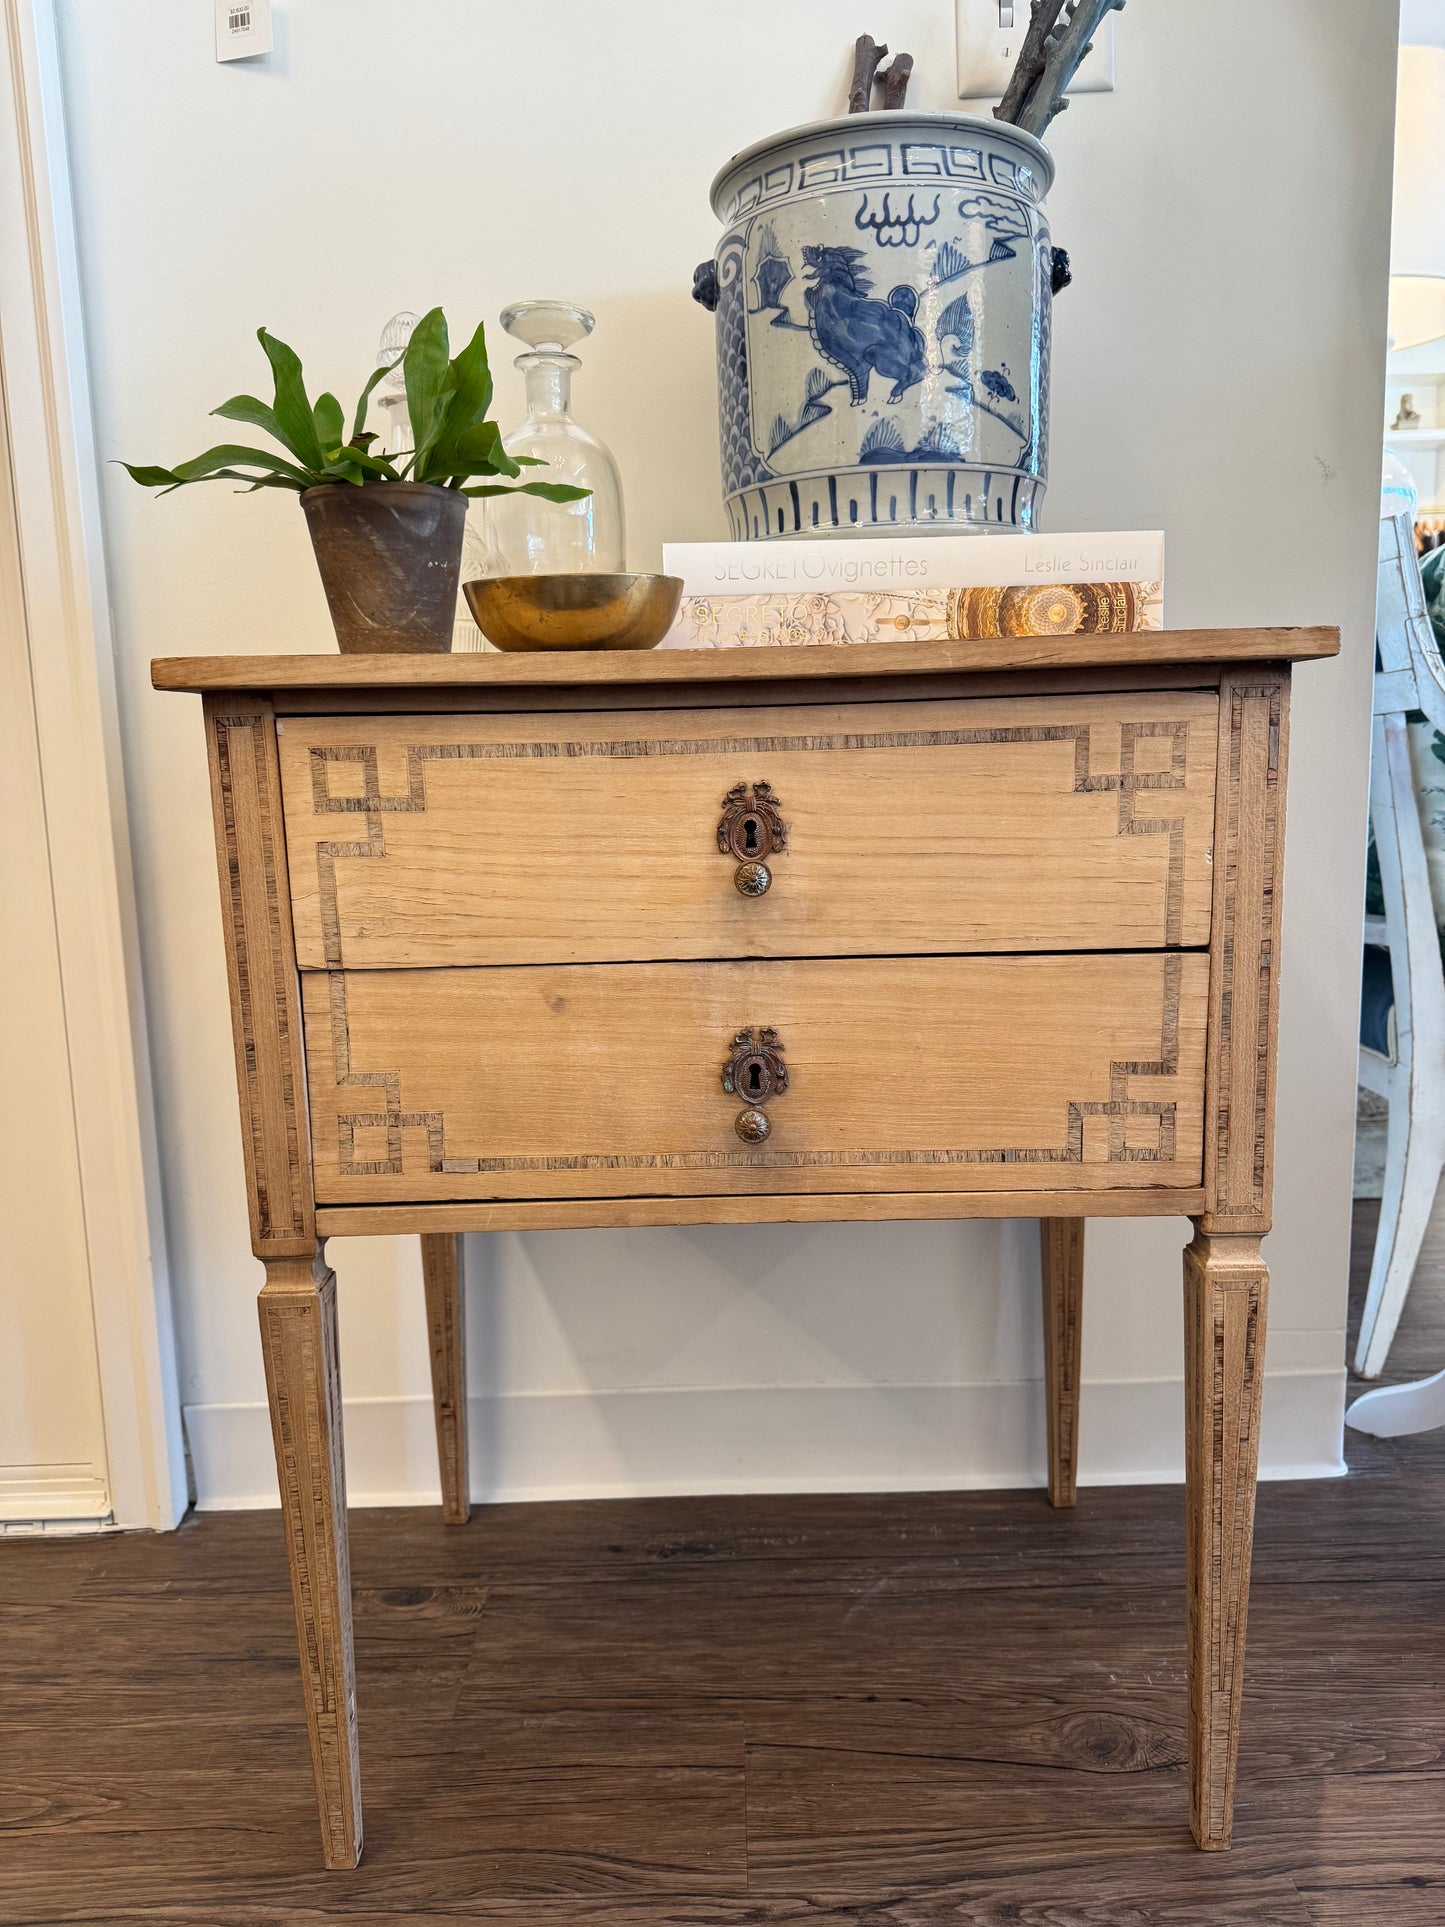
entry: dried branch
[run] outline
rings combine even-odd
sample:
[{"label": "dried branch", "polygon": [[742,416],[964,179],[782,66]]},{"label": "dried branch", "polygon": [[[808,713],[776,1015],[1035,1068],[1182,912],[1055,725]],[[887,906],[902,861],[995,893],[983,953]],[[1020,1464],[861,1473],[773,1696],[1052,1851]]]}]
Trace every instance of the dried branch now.
[{"label": "dried branch", "polygon": [[883,108],[888,109],[901,109],[905,106],[906,95],[914,64],[912,55],[901,52],[894,57],[890,66],[875,75],[876,81],[883,86]]},{"label": "dried branch", "polygon": [[1016,63],[1000,103],[993,111],[994,117],[1004,121],[1015,122],[1037,80],[1044,73],[1047,44],[1065,4],[1065,0],[1032,0],[1031,17]]},{"label": "dried branch", "polygon": [[879,64],[889,51],[887,45],[875,43],[870,35],[865,33],[859,36],[855,44],[855,60],[853,77],[848,96],[848,114],[858,114],[869,110],[873,85]]},{"label": "dried branch", "polygon": [[1093,36],[1107,13],[1123,7],[1125,0],[1068,0],[1067,17],[1051,37],[1047,50],[1044,70],[1032,88],[1014,123],[1023,130],[1040,138],[1056,114],[1068,104],[1061,96],[1092,46]]}]

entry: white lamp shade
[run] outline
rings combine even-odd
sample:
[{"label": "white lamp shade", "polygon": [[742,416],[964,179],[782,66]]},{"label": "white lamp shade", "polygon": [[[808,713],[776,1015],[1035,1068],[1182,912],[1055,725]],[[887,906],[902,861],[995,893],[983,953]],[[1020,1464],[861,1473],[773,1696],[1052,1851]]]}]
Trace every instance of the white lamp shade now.
[{"label": "white lamp shade", "polygon": [[1403,349],[1445,334],[1445,46],[1410,45],[1399,49],[1392,229],[1389,327],[1395,349]]}]

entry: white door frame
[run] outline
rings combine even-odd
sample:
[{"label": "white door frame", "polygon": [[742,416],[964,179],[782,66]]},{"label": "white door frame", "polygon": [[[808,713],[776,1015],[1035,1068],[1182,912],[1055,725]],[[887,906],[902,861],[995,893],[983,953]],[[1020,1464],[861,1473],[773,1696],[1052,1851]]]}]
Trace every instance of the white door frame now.
[{"label": "white door frame", "polygon": [[186,1509],[187,1493],[121,759],[99,496],[53,0],[0,0],[0,389],[13,483],[17,540],[0,543],[0,568],[18,568],[36,712],[88,1265],[99,1361],[112,1518],[115,1525],[168,1529]]}]

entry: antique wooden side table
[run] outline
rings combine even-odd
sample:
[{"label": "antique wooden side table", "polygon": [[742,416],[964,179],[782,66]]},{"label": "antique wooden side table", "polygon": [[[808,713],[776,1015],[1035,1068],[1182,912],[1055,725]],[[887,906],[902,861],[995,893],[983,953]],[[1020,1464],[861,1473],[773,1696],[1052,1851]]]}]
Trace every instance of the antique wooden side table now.
[{"label": "antique wooden side table", "polygon": [[328,1236],[421,1233],[445,1516],[468,1517],[460,1233],[536,1227],[1024,1216],[1042,1220],[1050,1500],[1074,1501],[1084,1218],[1169,1214],[1193,1219],[1185,1272],[1190,1802],[1199,1846],[1226,1847],[1230,1832],[1252,1529],[1267,1282],[1259,1245],[1270,1224],[1274,1065],[1289,663],[1337,653],[1336,631],[1275,629],[643,655],[198,658],[156,663],[156,686],[204,694],[253,1247],[267,1270],[259,1313],[326,1865],[355,1865],[362,1841],[334,1278],[322,1255]]}]

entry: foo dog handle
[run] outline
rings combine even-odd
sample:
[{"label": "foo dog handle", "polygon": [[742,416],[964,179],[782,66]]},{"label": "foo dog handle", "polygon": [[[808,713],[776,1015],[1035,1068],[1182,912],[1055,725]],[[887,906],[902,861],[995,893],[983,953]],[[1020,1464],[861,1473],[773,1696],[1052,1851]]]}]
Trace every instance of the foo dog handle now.
[{"label": "foo dog handle", "polygon": [[760,1144],[771,1133],[771,1121],[763,1108],[769,1100],[787,1091],[789,1076],[777,1031],[769,1026],[760,1027],[749,1026],[736,1033],[729,1058],[722,1068],[722,1085],[725,1093],[744,1099],[744,1107],[737,1116],[734,1127],[739,1138],[750,1144]]},{"label": "foo dog handle", "polygon": [[768,857],[787,848],[787,830],[780,813],[779,802],[769,782],[736,783],[724,799],[722,817],[716,830],[719,853],[732,856],[738,865],[734,878],[735,886],[743,896],[757,897],[767,893],[773,878],[767,862]]}]

